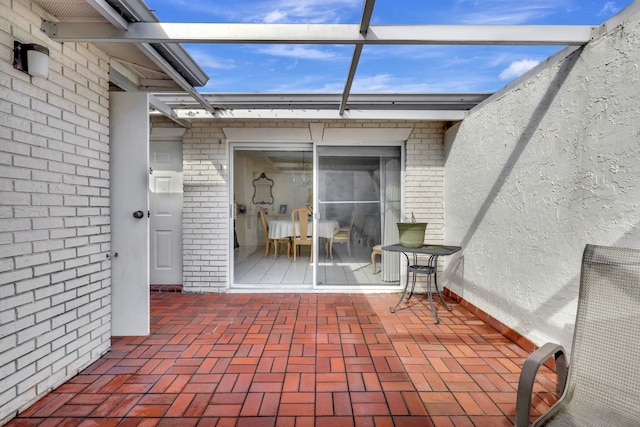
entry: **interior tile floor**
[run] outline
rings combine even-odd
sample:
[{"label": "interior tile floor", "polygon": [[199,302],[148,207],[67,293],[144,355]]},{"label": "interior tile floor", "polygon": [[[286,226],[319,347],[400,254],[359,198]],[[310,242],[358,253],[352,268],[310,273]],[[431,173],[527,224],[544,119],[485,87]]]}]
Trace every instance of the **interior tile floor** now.
[{"label": "interior tile floor", "polygon": [[[279,252],[277,257],[273,257],[273,249],[266,258],[262,247],[248,255],[235,257],[234,289],[251,289],[247,285],[253,285],[254,289],[267,287],[273,290],[290,285],[299,289],[303,288],[312,289],[313,279],[313,264],[309,262],[309,248],[303,248],[295,263],[292,256],[287,257],[286,246],[284,251]],[[378,262],[375,271],[371,262],[372,248],[354,244],[351,249],[352,255],[348,255],[344,245],[336,245],[333,251],[334,259],[329,258],[323,249],[317,253],[317,278],[318,286],[336,286],[342,288],[374,288],[386,290],[399,287],[399,281],[391,282],[385,282],[381,273],[381,257],[376,258]]]},{"label": "interior tile floor", "polygon": [[[526,352],[454,302],[450,313],[440,305],[441,324],[435,325],[424,296],[418,294],[392,314],[388,308],[396,302],[399,294],[198,294],[158,293],[151,295],[151,335],[144,337],[113,337],[111,351],[8,423],[7,426],[262,426],[372,427],[401,426],[512,426],[514,417],[517,383]],[[554,374],[544,367],[536,383],[533,416],[546,409],[556,400]]]}]

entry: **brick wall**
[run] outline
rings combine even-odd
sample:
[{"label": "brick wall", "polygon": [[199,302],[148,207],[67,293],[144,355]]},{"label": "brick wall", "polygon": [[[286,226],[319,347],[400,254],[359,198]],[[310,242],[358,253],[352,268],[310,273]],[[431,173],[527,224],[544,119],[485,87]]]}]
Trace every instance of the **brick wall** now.
[{"label": "brick wall", "polygon": [[[105,352],[110,344],[110,266],[107,256],[109,248],[108,62],[106,56],[92,46],[72,43],[58,44],[47,39],[39,30],[41,13],[31,2],[0,0],[0,31],[0,305],[0,424],[73,375]],[[50,70],[48,79],[34,78],[12,67],[14,40],[45,45],[50,49]]]},{"label": "brick wall", "polygon": [[414,131],[406,144],[405,155],[405,186],[404,203],[406,220],[410,219],[412,211],[418,222],[427,222],[426,239],[436,243],[442,243],[444,239],[444,128],[443,122],[424,122],[414,124]]},{"label": "brick wall", "polygon": [[228,221],[229,220],[227,150],[222,130],[206,122],[198,122],[185,133],[183,148],[183,177],[184,181],[183,218],[183,288],[185,292],[224,292],[227,286],[229,239]]},{"label": "brick wall", "polygon": [[[308,127],[310,123],[303,121],[281,121],[195,121],[193,127],[187,130],[184,137],[184,156],[183,259],[184,266],[183,283],[185,292],[225,292],[229,285],[229,237],[228,222],[230,213],[229,204],[228,147],[222,127],[277,127],[282,129],[294,127]],[[443,199],[444,177],[444,152],[443,148],[444,124],[439,122],[346,121],[325,122],[325,127],[374,127],[378,128],[393,127],[414,127],[413,131],[405,147],[405,212],[409,215],[413,212],[419,221],[428,222],[427,235],[432,242],[442,242],[444,238],[444,204]],[[173,126],[168,120],[153,118],[153,126]]]}]

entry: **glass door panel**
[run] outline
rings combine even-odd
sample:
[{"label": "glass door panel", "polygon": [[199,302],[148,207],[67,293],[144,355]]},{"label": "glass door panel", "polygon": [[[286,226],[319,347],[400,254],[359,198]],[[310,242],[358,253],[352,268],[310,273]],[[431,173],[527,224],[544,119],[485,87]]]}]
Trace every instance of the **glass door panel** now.
[{"label": "glass door panel", "polygon": [[234,228],[231,289],[285,290],[296,291],[313,289],[313,266],[310,262],[311,247],[301,247],[294,264],[292,254],[288,250],[293,227],[291,213],[294,208],[307,205],[312,202],[313,164],[312,146],[308,144],[252,145],[236,144],[233,148],[233,230]]},{"label": "glass door panel", "polygon": [[[396,223],[400,220],[401,204],[401,147],[350,147],[322,146],[317,149],[317,205],[315,211],[318,232],[317,241],[317,287],[331,287],[370,288],[397,287],[399,283],[398,254],[388,253],[377,254],[373,249],[378,245],[392,244],[398,240]],[[324,231],[331,223],[334,227],[333,235]]]}]

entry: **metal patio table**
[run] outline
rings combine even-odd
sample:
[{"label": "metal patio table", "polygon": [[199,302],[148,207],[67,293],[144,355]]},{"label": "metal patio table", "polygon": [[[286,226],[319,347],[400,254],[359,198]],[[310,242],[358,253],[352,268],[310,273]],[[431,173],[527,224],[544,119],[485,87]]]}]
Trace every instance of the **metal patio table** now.
[{"label": "metal patio table", "polygon": [[[458,246],[436,245],[423,245],[422,247],[414,248],[405,247],[400,244],[395,244],[382,247],[382,251],[400,252],[404,254],[407,261],[407,274],[405,286],[403,292],[395,306],[389,308],[392,314],[401,303],[408,291],[410,276],[412,281],[411,290],[407,298],[408,302],[415,290],[416,278],[418,274],[427,274],[427,291],[430,308],[437,325],[440,321],[434,308],[432,294],[434,293],[431,287],[431,277],[433,276],[435,290],[441,301],[448,311],[452,310],[451,306],[447,305],[438,286],[437,279],[437,261],[439,256],[446,256],[451,255],[463,249]],[[428,255],[429,257],[426,264],[418,264],[418,255]]]}]

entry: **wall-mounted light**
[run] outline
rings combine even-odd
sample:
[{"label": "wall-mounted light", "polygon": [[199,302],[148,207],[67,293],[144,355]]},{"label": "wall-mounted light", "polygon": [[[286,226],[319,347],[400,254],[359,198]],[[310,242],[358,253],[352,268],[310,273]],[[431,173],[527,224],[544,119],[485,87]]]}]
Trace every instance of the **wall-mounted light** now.
[{"label": "wall-mounted light", "polygon": [[14,59],[13,66],[17,69],[26,72],[32,76],[46,78],[48,77],[49,49],[41,45],[31,43],[30,44],[14,41]]}]

